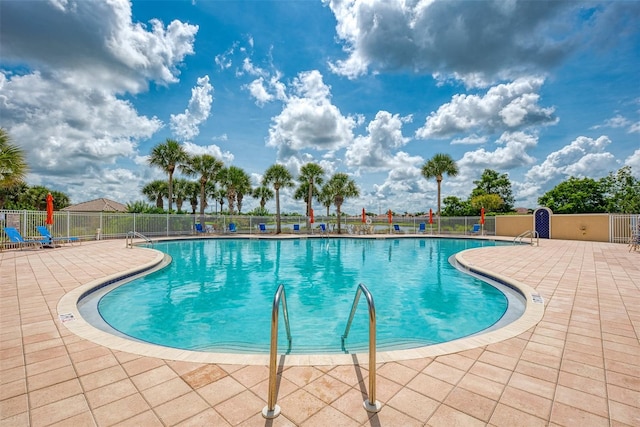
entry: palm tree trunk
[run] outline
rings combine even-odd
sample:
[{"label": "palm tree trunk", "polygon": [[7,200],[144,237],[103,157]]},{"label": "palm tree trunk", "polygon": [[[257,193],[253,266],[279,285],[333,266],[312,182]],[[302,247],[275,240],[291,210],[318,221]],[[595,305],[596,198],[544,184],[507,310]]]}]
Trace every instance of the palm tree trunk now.
[{"label": "palm tree trunk", "polygon": [[438,180],[437,181],[437,191],[438,203],[437,207],[438,223],[438,234],[442,233],[441,232],[441,184],[442,180],[440,179]]},{"label": "palm tree trunk", "polygon": [[281,227],[280,210],[279,189],[280,188],[276,188],[276,219],[277,223],[276,234],[280,234],[281,232]]}]

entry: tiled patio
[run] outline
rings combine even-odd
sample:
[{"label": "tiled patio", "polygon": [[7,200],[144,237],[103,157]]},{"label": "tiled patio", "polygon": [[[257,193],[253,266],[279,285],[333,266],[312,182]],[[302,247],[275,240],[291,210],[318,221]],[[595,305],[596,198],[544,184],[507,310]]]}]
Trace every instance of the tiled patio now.
[{"label": "tiled patio", "polygon": [[626,245],[588,242],[542,240],[540,247],[518,246],[483,248],[464,253],[465,262],[530,286],[544,298],[545,311],[542,320],[522,334],[494,343],[450,354],[377,363],[377,398],[383,405],[380,412],[372,416],[362,408],[368,385],[367,366],[341,365],[289,366],[286,357],[277,397],[283,413],[274,420],[265,420],[261,414],[267,398],[268,369],[266,365],[196,363],[156,358],[108,348],[73,334],[58,317],[58,302],[64,294],[87,283],[152,262],[156,256],[153,251],[138,248],[125,249],[123,241],[102,241],[45,250],[5,251],[0,254],[0,426],[105,426],[109,425],[276,426],[456,426],[493,425],[502,426],[556,425],[561,426],[640,426],[640,253],[628,253]]}]

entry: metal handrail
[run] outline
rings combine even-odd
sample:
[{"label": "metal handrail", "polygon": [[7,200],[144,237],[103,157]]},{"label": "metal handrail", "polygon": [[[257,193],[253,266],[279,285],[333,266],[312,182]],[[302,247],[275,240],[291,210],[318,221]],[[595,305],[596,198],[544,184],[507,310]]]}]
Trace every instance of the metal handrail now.
[{"label": "metal handrail", "polygon": [[361,294],[364,294],[367,301],[369,314],[369,394],[368,399],[364,403],[364,408],[369,412],[378,412],[382,409],[380,402],[376,401],[376,318],[375,307],[372,295],[363,283],[358,286],[349,317],[344,333],[341,338],[343,351],[345,351],[345,341],[348,336],[358,303]]},{"label": "metal handrail", "polygon": [[530,244],[533,245],[533,239],[535,236],[536,240],[536,246],[539,246],[539,233],[535,230],[527,230],[514,238],[514,244],[518,242],[522,242],[523,239],[528,236],[530,237]]},{"label": "metal handrail", "polygon": [[288,351],[290,351],[292,340],[290,330],[288,312],[284,285],[280,283],[275,294],[272,307],[271,324],[270,358],[269,375],[268,405],[263,408],[262,413],[263,417],[269,419],[277,417],[281,411],[280,407],[276,403],[277,347],[278,319],[280,300],[282,300],[283,314],[287,334],[288,344]]},{"label": "metal handrail", "polygon": [[133,246],[133,238],[136,237],[144,239],[147,243],[152,244],[153,244],[152,240],[140,233],[135,231],[130,231],[126,233],[126,238],[125,247],[132,248]]}]

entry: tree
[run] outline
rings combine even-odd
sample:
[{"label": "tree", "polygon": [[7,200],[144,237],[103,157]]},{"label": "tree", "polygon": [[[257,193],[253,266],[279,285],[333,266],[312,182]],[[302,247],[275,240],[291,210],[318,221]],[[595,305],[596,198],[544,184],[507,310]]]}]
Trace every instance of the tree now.
[{"label": "tree", "polygon": [[470,203],[466,200],[462,200],[455,196],[448,196],[443,199],[443,216],[466,216],[471,214],[472,208]]},{"label": "tree", "polygon": [[542,206],[548,207],[555,213],[566,214],[589,213],[600,213],[605,211],[606,205],[606,201],[602,185],[593,179],[589,178],[579,179],[571,176],[567,181],[562,182],[538,199],[538,203]]},{"label": "tree", "polygon": [[151,165],[158,166],[165,172],[168,174],[168,211],[172,212],[173,192],[173,175],[175,170],[178,165],[184,162],[188,159],[188,155],[182,146],[175,140],[167,138],[165,142],[157,145],[152,149],[148,162]]},{"label": "tree", "polygon": [[328,185],[325,184],[321,189],[319,194],[318,195],[318,200],[326,209],[326,216],[330,216],[330,209],[331,205],[333,202],[333,196],[331,192],[331,190]]},{"label": "tree", "polygon": [[174,191],[173,195],[176,201],[176,209],[178,213],[182,212],[182,206],[185,200],[189,199],[189,193],[190,187],[193,182],[185,179],[175,179],[173,183]]},{"label": "tree", "polygon": [[[472,191],[470,199],[473,199],[478,196],[496,194],[502,201],[501,207],[496,210],[502,212],[509,212],[513,210],[515,200],[512,191],[512,186],[507,174],[499,174],[495,171],[490,169],[485,169],[482,174],[481,179],[473,182],[476,186]],[[489,207],[484,206],[486,210]]]},{"label": "tree", "polygon": [[354,180],[344,173],[335,173],[330,179],[327,184],[328,192],[333,196],[333,200],[336,207],[337,216],[338,234],[341,234],[341,206],[346,198],[357,197],[359,196],[359,190]]},{"label": "tree", "polygon": [[255,199],[260,199],[260,207],[262,211],[266,210],[265,208],[266,202],[274,197],[274,192],[269,188],[265,186],[259,186],[254,189],[252,195]]},{"label": "tree", "polygon": [[459,171],[456,162],[447,154],[439,153],[425,163],[422,168],[422,174],[426,179],[435,178],[437,182],[437,197],[438,201],[437,205],[438,231],[440,233],[441,201],[441,184],[443,179],[443,175],[447,175],[453,177],[457,175]]},{"label": "tree", "polygon": [[618,170],[616,174],[611,173],[606,177],[601,179],[601,183],[606,197],[606,211],[610,213],[626,213],[628,214],[640,212],[640,181],[634,177],[630,166],[626,166]]},{"label": "tree", "polygon": [[24,180],[28,171],[28,167],[23,150],[18,146],[12,143],[9,135],[6,130],[0,127],[0,209],[3,209],[5,201],[10,193],[12,188],[20,185]]},{"label": "tree", "polygon": [[198,182],[191,181],[187,181],[188,184],[186,190],[186,197],[189,201],[191,208],[191,214],[195,215],[198,204],[198,198],[200,194],[200,186]]},{"label": "tree", "polygon": [[236,202],[238,206],[238,213],[241,213],[242,201],[244,194],[251,191],[251,187],[250,178],[243,169],[235,166],[230,166],[222,170],[219,175],[219,182],[226,192],[226,196],[228,201],[229,212],[232,216],[234,213],[234,206]]},{"label": "tree", "polygon": [[503,202],[499,195],[495,194],[482,194],[472,198],[470,203],[476,212],[480,212],[482,208],[489,212],[498,212],[503,205]]},{"label": "tree", "polygon": [[204,213],[207,205],[206,186],[209,181],[215,181],[218,175],[224,166],[222,162],[211,155],[206,154],[189,157],[185,164],[180,165],[180,170],[188,176],[199,176],[200,190],[200,223],[203,228],[205,227],[205,222]]},{"label": "tree", "polygon": [[300,172],[299,180],[302,185],[306,184],[307,195],[306,198],[306,204],[307,226],[310,230],[310,220],[313,198],[313,194],[320,192],[316,186],[317,185],[323,185],[325,170],[319,165],[315,163],[307,163],[301,167]]},{"label": "tree", "polygon": [[168,187],[167,182],[160,180],[155,180],[144,186],[142,190],[142,194],[146,196],[150,202],[155,202],[156,207],[163,210],[163,198],[168,196]]},{"label": "tree", "polygon": [[279,190],[283,187],[293,187],[294,185],[292,176],[288,170],[282,164],[274,164],[267,169],[263,177],[262,185],[267,186],[272,185],[275,191],[276,207],[276,219],[277,225],[276,230],[276,234],[281,233],[280,205]]}]

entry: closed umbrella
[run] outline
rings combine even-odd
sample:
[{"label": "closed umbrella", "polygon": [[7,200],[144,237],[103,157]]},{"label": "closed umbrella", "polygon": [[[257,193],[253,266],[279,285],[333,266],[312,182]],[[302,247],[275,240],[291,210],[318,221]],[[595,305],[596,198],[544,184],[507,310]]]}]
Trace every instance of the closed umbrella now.
[{"label": "closed umbrella", "polygon": [[429,224],[433,224],[433,212],[431,208],[429,211]]},{"label": "closed umbrella", "polygon": [[366,223],[366,215],[365,208],[362,209],[362,214],[361,221],[362,223]]},{"label": "closed umbrella", "polygon": [[310,209],[310,223],[313,224],[314,222],[314,213],[313,209]]},{"label": "closed umbrella", "polygon": [[391,210],[389,209],[387,214],[388,218],[388,223],[391,224],[393,220],[393,215]]},{"label": "closed umbrella", "polygon": [[46,225],[52,225],[53,223],[53,196],[49,192],[46,197],[46,208],[47,212],[46,221]]}]

